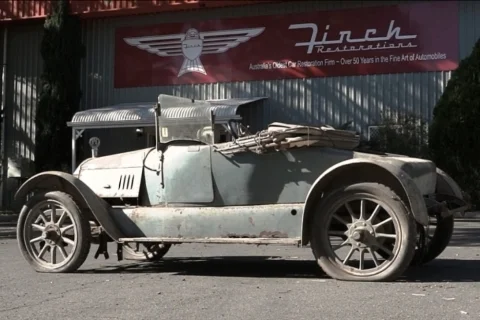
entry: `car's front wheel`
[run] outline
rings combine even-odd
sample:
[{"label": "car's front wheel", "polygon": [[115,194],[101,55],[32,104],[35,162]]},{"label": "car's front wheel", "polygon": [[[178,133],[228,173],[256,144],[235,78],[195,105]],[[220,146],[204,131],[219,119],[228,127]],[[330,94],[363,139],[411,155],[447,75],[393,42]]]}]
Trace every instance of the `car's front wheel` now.
[{"label": "car's front wheel", "polygon": [[67,193],[57,191],[38,193],[27,201],[19,216],[17,228],[17,238],[20,250],[26,260],[36,271],[58,273],[75,271],[84,263],[89,253],[91,242],[91,235],[88,219],[82,215],[81,211],[75,202]]},{"label": "car's front wheel", "polygon": [[416,235],[416,225],[413,217],[398,195],[385,185],[373,183],[359,183],[345,186],[329,192],[319,201],[315,209],[311,232],[311,245],[313,253],[319,265],[330,277],[341,280],[356,281],[392,281],[399,277],[408,267],[415,253]]}]

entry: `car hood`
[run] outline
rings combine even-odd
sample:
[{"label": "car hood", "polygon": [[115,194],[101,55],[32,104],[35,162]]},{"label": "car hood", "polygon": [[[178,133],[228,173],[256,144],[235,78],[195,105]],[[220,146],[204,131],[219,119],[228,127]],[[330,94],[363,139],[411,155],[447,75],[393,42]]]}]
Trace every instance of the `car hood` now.
[{"label": "car hood", "polygon": [[148,153],[155,149],[153,148],[147,148],[129,152],[87,159],[80,164],[75,171],[75,174],[78,175],[83,171],[88,170],[109,169],[128,168],[137,168],[143,166],[143,162]]}]

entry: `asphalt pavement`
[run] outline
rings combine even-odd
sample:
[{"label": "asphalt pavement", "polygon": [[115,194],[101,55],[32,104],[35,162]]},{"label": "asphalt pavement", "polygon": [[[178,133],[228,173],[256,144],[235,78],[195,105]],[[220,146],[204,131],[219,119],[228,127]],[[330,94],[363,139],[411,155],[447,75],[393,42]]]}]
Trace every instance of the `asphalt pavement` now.
[{"label": "asphalt pavement", "polygon": [[211,245],[175,245],[161,263],[134,263],[130,261],[117,262],[114,247],[110,246],[110,260],[99,257],[96,261],[93,256],[97,247],[94,246],[87,261],[76,274],[36,274],[21,256],[12,231],[4,232],[0,242],[0,319],[156,319],[180,320],[185,319],[276,319],[367,319],[371,320],[382,319],[480,319],[480,219],[462,219],[457,222],[455,233],[450,246],[438,259],[427,265],[411,269],[398,281],[390,283],[356,283],[336,281],[325,276],[314,262],[309,248],[270,246]]}]

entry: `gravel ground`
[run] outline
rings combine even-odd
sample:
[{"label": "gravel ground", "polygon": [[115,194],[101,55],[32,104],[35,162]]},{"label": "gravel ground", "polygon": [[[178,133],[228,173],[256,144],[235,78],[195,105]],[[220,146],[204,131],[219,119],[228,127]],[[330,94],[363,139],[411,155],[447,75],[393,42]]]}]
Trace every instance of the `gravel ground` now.
[{"label": "gravel ground", "polygon": [[[352,283],[333,280],[324,275],[312,259],[311,251],[307,248],[272,246],[210,245],[182,245],[172,247],[162,263],[147,263],[117,262],[114,247],[110,247],[110,260],[92,258],[97,247],[93,247],[88,260],[76,274],[36,274],[21,256],[15,239],[0,238],[0,319],[156,319],[276,319],[416,319],[480,319],[480,220],[458,221],[451,245],[436,261],[419,268],[413,268],[399,281],[392,283]],[[0,236],[10,234],[4,230],[0,227]]]}]

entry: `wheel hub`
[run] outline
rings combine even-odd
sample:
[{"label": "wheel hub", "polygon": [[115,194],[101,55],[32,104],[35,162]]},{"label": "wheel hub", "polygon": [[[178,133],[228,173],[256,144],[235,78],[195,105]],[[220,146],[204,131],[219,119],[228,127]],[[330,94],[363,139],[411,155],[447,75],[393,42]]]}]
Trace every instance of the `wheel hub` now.
[{"label": "wheel hub", "polygon": [[352,246],[358,248],[365,248],[369,247],[373,239],[375,239],[375,232],[373,226],[369,222],[362,220],[364,221],[357,221],[350,226],[348,232],[348,239]]},{"label": "wheel hub", "polygon": [[59,227],[55,225],[51,224],[47,226],[46,226],[44,231],[42,233],[42,237],[45,241],[47,243],[51,245],[55,245],[61,238],[61,232]]},{"label": "wheel hub", "polygon": [[351,236],[353,240],[358,241],[362,241],[362,240],[364,237],[363,231],[356,231],[351,235],[353,236]]}]

